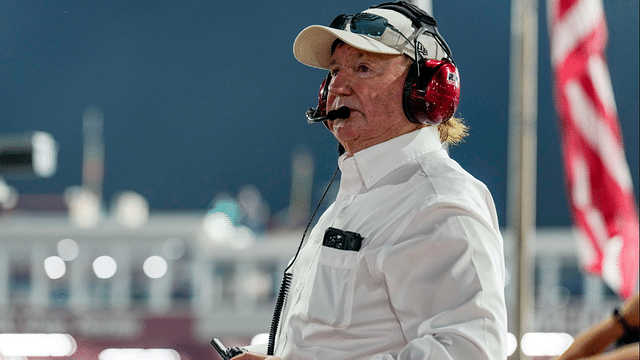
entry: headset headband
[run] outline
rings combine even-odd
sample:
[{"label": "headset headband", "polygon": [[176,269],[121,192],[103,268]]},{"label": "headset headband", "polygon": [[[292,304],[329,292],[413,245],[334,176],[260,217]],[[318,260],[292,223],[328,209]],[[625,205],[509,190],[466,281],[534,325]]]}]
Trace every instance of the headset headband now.
[{"label": "headset headband", "polygon": [[[371,6],[370,9],[380,8],[395,11],[410,19],[413,25],[417,30],[418,33],[427,32],[433,36],[440,44],[447,54],[451,62],[455,64],[452,55],[452,51],[444,39],[439,33],[437,26],[437,21],[427,13],[415,5],[404,1],[399,1],[397,2],[388,2]],[[414,39],[418,39],[416,35]]]}]

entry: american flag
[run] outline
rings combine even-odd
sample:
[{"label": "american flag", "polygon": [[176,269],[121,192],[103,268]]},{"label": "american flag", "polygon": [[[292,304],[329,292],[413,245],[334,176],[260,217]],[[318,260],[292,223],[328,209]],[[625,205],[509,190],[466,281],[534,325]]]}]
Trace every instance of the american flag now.
[{"label": "american flag", "polygon": [[625,299],[637,291],[638,278],[639,226],[631,176],[625,155],[614,96],[605,56],[608,32],[602,0],[547,0],[551,51],[551,62],[555,78],[554,86],[556,107],[560,124],[561,138],[564,156],[564,166],[572,212],[578,236],[578,245],[581,262],[587,272],[601,276],[605,283]]}]

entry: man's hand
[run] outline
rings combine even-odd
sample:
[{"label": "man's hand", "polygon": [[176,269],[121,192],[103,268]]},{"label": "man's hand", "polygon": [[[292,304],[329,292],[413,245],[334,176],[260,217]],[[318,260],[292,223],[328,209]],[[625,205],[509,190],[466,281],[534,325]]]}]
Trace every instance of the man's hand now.
[{"label": "man's hand", "polygon": [[269,356],[261,354],[251,353],[245,353],[243,354],[242,354],[232,358],[232,360],[283,360],[279,358],[274,356]]}]

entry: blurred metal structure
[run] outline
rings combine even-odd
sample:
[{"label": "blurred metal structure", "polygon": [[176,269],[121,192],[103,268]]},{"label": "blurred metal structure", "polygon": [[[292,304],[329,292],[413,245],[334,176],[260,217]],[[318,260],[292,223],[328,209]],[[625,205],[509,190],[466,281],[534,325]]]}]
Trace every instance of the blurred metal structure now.
[{"label": "blurred metal structure", "polygon": [[20,134],[0,134],[0,176],[18,179],[45,178],[51,177],[55,174],[57,167],[57,160],[58,146],[52,135],[46,132],[40,131],[33,131]]},{"label": "blurred metal structure", "polygon": [[49,178],[55,174],[57,167],[58,144],[50,133],[40,131],[34,131],[18,134],[0,134],[0,211],[13,208],[18,202],[18,192],[15,187],[11,186],[5,179],[14,180],[18,180],[42,178]]},{"label": "blurred metal structure", "polygon": [[103,135],[104,117],[102,110],[96,106],[91,105],[86,107],[83,116],[83,152],[82,175],[82,186],[93,193],[101,203],[102,199],[104,168],[104,160],[105,152]]},{"label": "blurred metal structure", "polygon": [[433,12],[432,0],[411,0],[410,2],[416,5],[425,11],[432,16],[434,17]]},{"label": "blurred metal structure", "polygon": [[[535,259],[534,255],[536,223],[536,175],[537,153],[537,99],[538,85],[537,80],[538,68],[538,2],[533,0],[511,0],[511,9],[510,78],[508,160],[507,228],[512,232],[514,245],[515,278],[517,285],[515,292],[516,300],[509,315],[510,321],[509,327],[518,340],[533,327],[534,320],[533,293]],[[516,353],[515,359],[525,359],[521,347]]]}]

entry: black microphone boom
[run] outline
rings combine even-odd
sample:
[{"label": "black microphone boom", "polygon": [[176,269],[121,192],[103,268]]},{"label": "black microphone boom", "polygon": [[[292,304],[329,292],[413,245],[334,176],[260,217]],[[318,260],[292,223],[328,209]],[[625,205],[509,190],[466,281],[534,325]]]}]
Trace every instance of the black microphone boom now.
[{"label": "black microphone boom", "polygon": [[350,110],[347,106],[343,106],[337,109],[329,111],[326,116],[314,116],[316,108],[310,108],[306,113],[307,118],[309,124],[326,121],[326,120],[345,119],[349,118],[350,114]]}]

